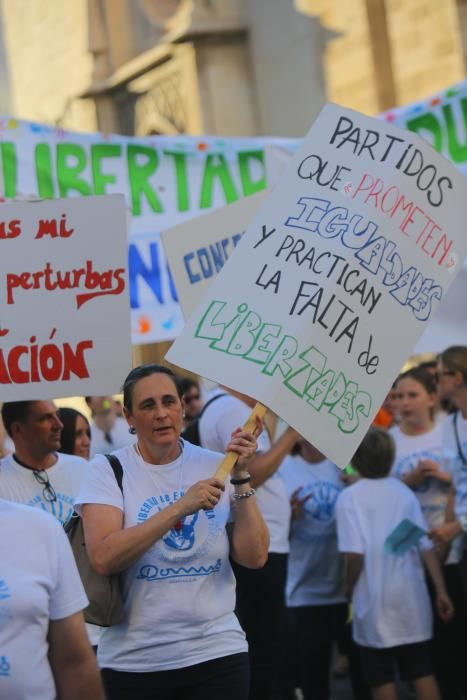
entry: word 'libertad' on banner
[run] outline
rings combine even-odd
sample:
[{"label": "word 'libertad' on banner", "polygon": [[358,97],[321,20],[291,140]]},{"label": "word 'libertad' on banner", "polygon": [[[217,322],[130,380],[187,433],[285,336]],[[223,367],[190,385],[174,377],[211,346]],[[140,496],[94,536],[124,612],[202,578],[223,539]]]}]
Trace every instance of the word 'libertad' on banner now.
[{"label": "word 'libertad' on banner", "polygon": [[283,332],[282,326],[278,324],[263,322],[262,318],[245,303],[240,304],[231,310],[225,301],[212,301],[195,330],[195,338],[210,340],[209,348],[261,365],[263,374],[273,377],[277,375],[282,376],[284,386],[303,400],[316,411],[327,411],[335,417],[339,429],[344,433],[352,433],[358,428],[361,416],[369,417],[373,400],[369,393],[360,389],[357,382],[347,379],[343,373],[327,366],[327,357],[314,346],[301,349],[296,338]]}]

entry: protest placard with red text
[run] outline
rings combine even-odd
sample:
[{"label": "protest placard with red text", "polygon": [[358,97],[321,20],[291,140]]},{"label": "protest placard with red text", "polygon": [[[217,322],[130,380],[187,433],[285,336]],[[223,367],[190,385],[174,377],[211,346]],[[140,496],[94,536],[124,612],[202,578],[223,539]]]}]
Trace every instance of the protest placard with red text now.
[{"label": "protest placard with red text", "polygon": [[123,377],[131,365],[130,319],[127,278],[127,244],[125,203],[121,195],[81,199],[51,200],[5,204],[0,206],[0,401],[32,400],[75,395],[109,394],[118,391]]}]

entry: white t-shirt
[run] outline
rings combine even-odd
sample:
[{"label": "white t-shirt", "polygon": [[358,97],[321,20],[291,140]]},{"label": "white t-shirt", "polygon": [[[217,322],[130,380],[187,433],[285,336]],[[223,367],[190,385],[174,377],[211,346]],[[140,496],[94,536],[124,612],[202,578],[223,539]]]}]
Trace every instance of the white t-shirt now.
[{"label": "white t-shirt", "polygon": [[39,508],[51,514],[63,524],[68,520],[73,511],[73,503],[79,491],[84,476],[88,469],[88,462],[79,457],[61,453],[57,453],[58,458],[56,463],[45,471],[57,497],[57,501],[47,501],[43,494],[44,485],[38,482],[31,470],[22,466],[16,462],[12,455],[6,456],[0,463],[0,498]]},{"label": "white t-shirt", "polygon": [[88,604],[68,541],[62,527],[51,517],[42,512],[20,505],[0,500],[0,698],[7,700],[53,700],[56,696],[55,685],[48,659],[48,648],[47,637],[50,620],[63,619],[85,608]]},{"label": "white t-shirt", "polygon": [[[402,432],[399,426],[394,427],[389,430],[395,444],[396,452],[391,474],[400,479],[415,470],[419,461],[427,459],[432,460],[440,464],[440,469],[444,471],[442,456],[442,435],[443,429],[442,424],[436,424],[434,428],[426,433],[418,435],[407,435]],[[434,478],[427,478],[419,486],[411,488],[419,501],[425,518],[430,528],[437,527],[444,523],[446,503],[450,486]]]},{"label": "white t-shirt", "polygon": [[[201,443],[205,448],[219,452],[224,452],[231,438],[232,433],[237,427],[241,427],[246,423],[252,411],[242,400],[228,394],[214,401],[206,408],[199,421],[199,428]],[[289,526],[291,512],[289,498],[284,483],[278,472],[277,472],[259,487],[256,495],[259,508],[269,530],[270,537],[269,552],[280,553],[287,553],[289,549]],[[258,439],[258,451],[266,452],[272,447],[265,429]],[[223,392],[217,389],[210,397]]]},{"label": "white t-shirt", "polygon": [[427,529],[418,500],[409,488],[392,476],[381,479],[362,479],[343,491],[337,500],[337,522],[339,551],[350,553],[358,553],[364,556],[363,570],[353,591],[353,637],[358,644],[375,648],[385,648],[427,640],[432,637],[432,612],[419,550],[430,549],[432,545],[426,536],[419,541],[419,545],[411,548],[401,557],[384,552],[384,543],[387,537],[404,519],[408,519],[420,527]]},{"label": "white t-shirt", "polygon": [[[456,422],[461,450],[467,461],[467,419],[463,418],[462,414],[458,411],[457,415],[452,415],[448,416],[443,426],[443,456],[452,474],[453,482],[455,489],[455,510],[457,517],[463,515],[467,515],[467,467],[459,456],[459,452],[455,434],[454,419]],[[464,544],[466,539],[464,535]]]},{"label": "white t-shirt", "polygon": [[[229,561],[229,544],[226,527],[230,514],[230,496],[227,488],[213,511],[200,511],[184,518],[181,529],[172,529],[151,547],[122,574],[123,595],[126,614],[122,623],[103,630],[98,649],[99,666],[129,672],[150,672],[186,667],[212,659],[247,651],[245,636],[234,613],[235,599],[235,580]],[[80,511],[80,504],[95,503],[111,505],[124,511],[124,528],[136,526],[180,498],[189,487],[200,480],[212,477],[223,456],[184,442],[184,449],[176,461],[163,465],[151,465],[144,462],[130,445],[115,453],[123,467],[123,497],[110,466],[104,456],[98,456],[92,461],[75,508]]]},{"label": "white t-shirt", "polygon": [[114,426],[110,432],[111,442],[106,441],[104,431],[97,427],[93,421],[91,424],[91,443],[90,450],[91,458],[98,454],[106,454],[131,444],[135,443],[135,436],[129,433],[129,426],[126,420],[117,416]]},{"label": "white t-shirt", "polygon": [[290,553],[288,563],[286,594],[288,607],[319,605],[328,605],[345,602],[342,561],[337,546],[337,535],[335,515],[335,507],[339,493],[343,488],[338,467],[328,460],[313,464],[298,456],[288,456],[281,465],[280,472],[290,496],[299,488],[298,497],[301,499],[308,498],[303,507],[300,517],[296,520],[292,520],[290,534]]},{"label": "white t-shirt", "polygon": [[[391,428],[389,432],[394,439],[396,450],[395,460],[392,469],[392,475],[401,479],[416,468],[419,460],[426,459],[433,460],[439,464],[441,471],[449,471],[449,467],[443,457],[443,422],[438,422],[432,430],[424,434],[413,436],[404,434],[398,426]],[[425,520],[430,528],[438,527],[445,522],[446,506],[451,485],[443,483],[434,478],[427,478],[419,486],[411,488],[420,503]],[[452,543],[446,562],[447,564],[456,563],[460,560],[460,537]]]}]

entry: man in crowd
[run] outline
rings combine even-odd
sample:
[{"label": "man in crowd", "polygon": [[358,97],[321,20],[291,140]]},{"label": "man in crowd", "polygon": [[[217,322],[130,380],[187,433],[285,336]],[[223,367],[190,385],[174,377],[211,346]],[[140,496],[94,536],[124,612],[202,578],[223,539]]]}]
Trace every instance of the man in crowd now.
[{"label": "man in crowd", "polygon": [[130,433],[126,420],[118,416],[116,403],[112,396],[88,396],[85,400],[91,411],[92,416],[91,429],[91,448],[90,450],[91,458],[98,454],[105,454],[126,446],[134,441]]},{"label": "man in crowd", "polygon": [[58,416],[55,404],[50,400],[45,401],[23,401],[4,403],[1,412],[6,432],[14,444],[14,452],[3,459],[0,465],[0,498],[36,507],[50,513],[62,523],[66,522],[73,512],[73,505],[88,463],[82,458],[59,453],[61,431],[63,426]]},{"label": "man in crowd", "polygon": [[184,377],[180,379],[179,385],[183,400],[185,409],[184,414],[185,412],[184,423],[185,427],[194,419],[199,415],[202,405],[201,391],[199,383],[193,379]]}]

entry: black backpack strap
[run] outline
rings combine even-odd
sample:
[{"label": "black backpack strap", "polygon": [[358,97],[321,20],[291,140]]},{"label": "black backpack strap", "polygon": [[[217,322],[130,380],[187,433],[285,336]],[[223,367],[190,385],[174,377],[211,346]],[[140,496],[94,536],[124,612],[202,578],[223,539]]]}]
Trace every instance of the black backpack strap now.
[{"label": "black backpack strap", "polygon": [[208,406],[218,399],[227,395],[226,393],[221,393],[213,397],[208,401],[206,403],[197,417],[199,420],[204,413]]},{"label": "black backpack strap", "polygon": [[457,410],[453,415],[452,420],[453,418],[453,426],[456,442],[459,457],[464,466],[467,466],[467,458],[462,449],[459,435],[458,424],[458,419],[459,411]]},{"label": "black backpack strap", "polygon": [[119,460],[115,455],[111,454],[106,454],[105,456],[109,462],[111,466],[115,476],[116,481],[123,495],[123,484],[122,486],[123,478],[123,469],[121,464]]},{"label": "black backpack strap", "polygon": [[[123,495],[123,468],[118,458],[112,454],[107,454],[105,455],[111,466],[113,471],[118,485]],[[69,518],[63,525],[66,534],[70,537],[73,533],[81,518],[74,510],[72,514]]]}]

